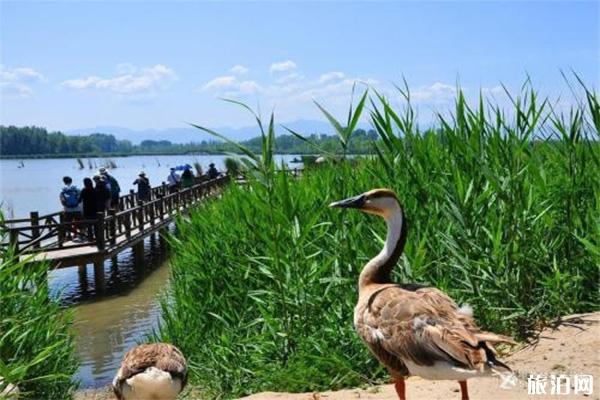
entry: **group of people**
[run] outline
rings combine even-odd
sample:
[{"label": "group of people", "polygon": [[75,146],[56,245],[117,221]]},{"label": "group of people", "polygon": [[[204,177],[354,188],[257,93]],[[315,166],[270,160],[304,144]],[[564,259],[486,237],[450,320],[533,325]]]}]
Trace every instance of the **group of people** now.
[{"label": "group of people", "polygon": [[[95,219],[98,212],[104,212],[112,208],[118,207],[121,189],[117,180],[107,172],[106,168],[100,168],[97,175],[90,179],[87,177],[83,179],[83,189],[80,190],[73,182],[72,178],[68,176],[63,177],[64,186],[61,191],[59,197],[60,201],[63,206],[63,221],[67,223],[71,223],[78,220],[82,217],[87,220]],[[72,235],[71,230],[67,230],[66,235],[67,239],[71,239]],[[94,237],[91,227],[88,231],[88,236]],[[77,233],[76,227],[73,232]]]},{"label": "group of people", "polygon": [[[186,166],[178,168],[183,168],[183,171],[181,175],[177,174],[177,168],[174,167],[170,168],[170,173],[167,178],[167,185],[170,193],[174,193],[181,189],[184,189],[193,186],[194,182],[194,175],[190,166],[186,164]],[[206,176],[209,180],[217,178],[219,176],[219,172],[216,168],[214,163],[210,163]]]},{"label": "group of people", "polygon": [[[80,219],[92,220],[97,218],[97,214],[118,208],[121,189],[117,180],[104,168],[100,168],[97,175],[92,178],[84,178],[81,190],[74,184],[72,178],[68,176],[63,177],[64,186],[61,191],[59,196],[63,209],[63,222],[72,223]],[[185,168],[181,175],[176,172],[176,168],[171,168],[167,180],[167,186],[170,194],[194,185],[194,176],[190,168]],[[152,195],[150,182],[144,171],[140,171],[133,184],[137,186],[137,199],[146,202],[151,200]],[[219,173],[214,164],[211,163],[206,175],[208,179],[214,179],[218,177]],[[66,239],[72,239],[72,233],[78,234],[76,226],[71,229],[67,230]],[[89,239],[93,239],[94,235],[93,227],[89,226],[87,234]]]}]

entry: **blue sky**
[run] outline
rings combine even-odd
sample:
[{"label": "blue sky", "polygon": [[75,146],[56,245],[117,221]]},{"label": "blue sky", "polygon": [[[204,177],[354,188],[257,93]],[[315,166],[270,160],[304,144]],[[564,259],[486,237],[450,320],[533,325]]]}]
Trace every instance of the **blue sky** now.
[{"label": "blue sky", "polygon": [[0,2],[1,88],[1,124],[36,125],[61,130],[111,125],[136,129],[180,127],[187,121],[212,126],[243,126],[253,124],[247,113],[218,99],[225,96],[242,100],[267,112],[274,108],[280,122],[321,117],[311,100],[317,100],[340,115],[348,104],[353,81],[364,82],[393,96],[390,85],[405,76],[420,110],[449,108],[458,78],[468,94],[476,95],[481,88],[487,96],[501,97],[499,82],[518,89],[528,73],[541,92],[555,97],[568,91],[559,71],[574,69],[592,86],[599,86],[599,2],[485,2],[368,2],[171,2],[167,3],[147,2]]}]

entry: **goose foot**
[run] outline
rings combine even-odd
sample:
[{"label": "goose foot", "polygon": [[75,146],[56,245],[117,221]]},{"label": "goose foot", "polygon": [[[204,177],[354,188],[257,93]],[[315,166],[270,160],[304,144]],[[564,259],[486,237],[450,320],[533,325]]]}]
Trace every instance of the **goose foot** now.
[{"label": "goose foot", "polygon": [[469,400],[467,385],[467,381],[466,380],[464,381],[459,381],[460,386],[461,390],[461,400]]},{"label": "goose foot", "polygon": [[395,380],[395,389],[398,395],[400,400],[406,400],[405,391],[405,385],[404,378],[402,377],[397,377]]}]

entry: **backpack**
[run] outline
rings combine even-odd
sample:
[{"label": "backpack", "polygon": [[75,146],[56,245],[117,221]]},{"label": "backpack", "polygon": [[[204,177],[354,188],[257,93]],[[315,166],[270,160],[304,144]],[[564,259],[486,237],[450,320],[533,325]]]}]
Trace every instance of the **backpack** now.
[{"label": "backpack", "polygon": [[62,192],[65,202],[65,206],[70,208],[77,207],[79,203],[79,191],[76,187],[72,186],[70,187],[65,187]]}]

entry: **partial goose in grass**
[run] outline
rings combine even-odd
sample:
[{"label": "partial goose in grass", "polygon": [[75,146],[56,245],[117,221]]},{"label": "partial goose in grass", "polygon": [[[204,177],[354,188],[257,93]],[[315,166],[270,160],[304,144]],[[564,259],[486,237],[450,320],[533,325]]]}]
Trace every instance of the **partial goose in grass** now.
[{"label": "partial goose in grass", "polygon": [[118,400],[174,400],[183,389],[187,381],[187,363],[181,351],[173,345],[164,343],[153,343],[140,345],[129,350],[125,355],[112,385],[114,392]]},{"label": "partial goose in grass", "polygon": [[367,213],[383,217],[387,223],[388,229],[385,245],[381,252],[366,264],[359,277],[359,297],[354,314],[354,326],[359,335],[375,356],[389,371],[395,380],[395,388],[400,400],[406,400],[404,378],[414,375],[431,380],[458,380],[463,400],[468,400],[467,379],[511,372],[510,368],[497,359],[493,344],[500,343],[514,343],[510,338],[481,330],[474,324],[469,307],[459,308],[454,301],[438,289],[414,284],[398,284],[391,281],[391,272],[406,245],[407,225],[402,207],[393,191],[386,189],[375,189],[355,197],[332,203],[330,207],[355,208]]}]

